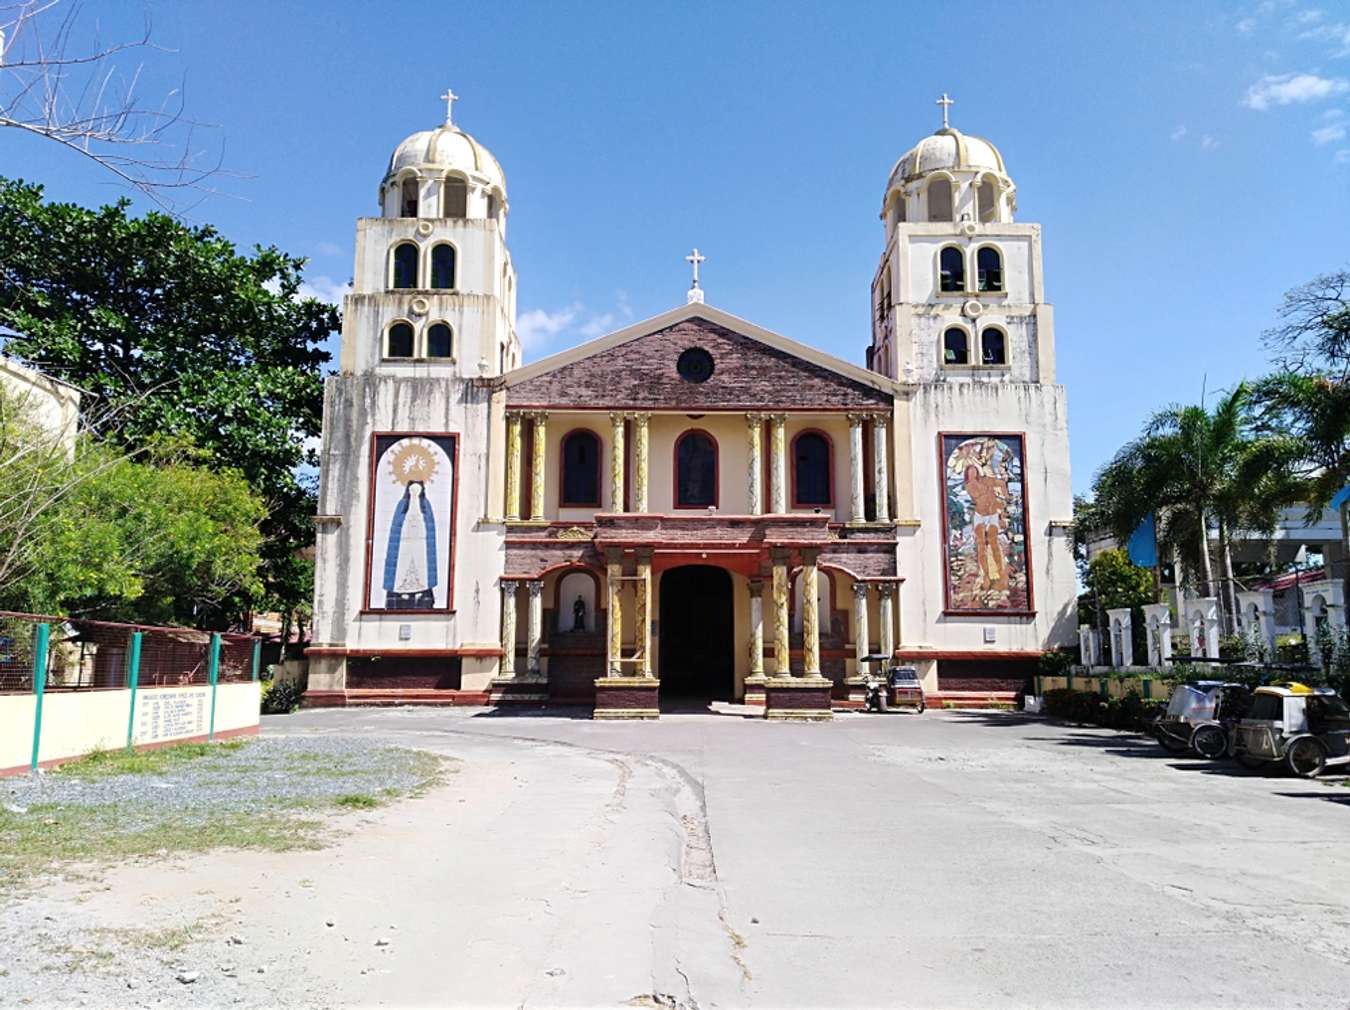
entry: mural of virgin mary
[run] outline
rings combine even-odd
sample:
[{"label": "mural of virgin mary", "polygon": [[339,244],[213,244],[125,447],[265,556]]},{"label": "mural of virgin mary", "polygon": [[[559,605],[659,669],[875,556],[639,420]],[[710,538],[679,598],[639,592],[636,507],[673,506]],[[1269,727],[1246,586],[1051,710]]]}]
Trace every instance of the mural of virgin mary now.
[{"label": "mural of virgin mary", "polygon": [[385,608],[393,610],[428,610],[434,607],[434,589],[438,582],[437,557],[437,531],[435,513],[425,493],[423,481],[414,480],[408,482],[391,518],[384,562],[383,588],[385,592]]}]

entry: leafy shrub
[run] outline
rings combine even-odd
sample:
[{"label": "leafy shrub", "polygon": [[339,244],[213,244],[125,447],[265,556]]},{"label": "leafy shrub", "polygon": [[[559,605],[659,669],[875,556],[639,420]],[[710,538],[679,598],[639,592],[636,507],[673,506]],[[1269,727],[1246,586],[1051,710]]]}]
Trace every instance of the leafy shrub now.
[{"label": "leafy shrub", "polygon": [[1077,662],[1075,657],[1077,650],[1060,649],[1047,651],[1041,654],[1038,664],[1038,671],[1041,675],[1052,677],[1065,675],[1070,667]]},{"label": "leafy shrub", "polygon": [[1058,689],[1045,692],[1043,700],[1043,711],[1052,717],[1085,725],[1094,725],[1121,730],[1146,731],[1151,723],[1165,711],[1165,702],[1144,700],[1138,693],[1131,691],[1123,698],[1106,698],[1093,691]]},{"label": "leafy shrub", "polygon": [[304,690],[303,685],[293,680],[281,680],[273,679],[264,683],[261,704],[262,714],[289,714],[299,709]]}]

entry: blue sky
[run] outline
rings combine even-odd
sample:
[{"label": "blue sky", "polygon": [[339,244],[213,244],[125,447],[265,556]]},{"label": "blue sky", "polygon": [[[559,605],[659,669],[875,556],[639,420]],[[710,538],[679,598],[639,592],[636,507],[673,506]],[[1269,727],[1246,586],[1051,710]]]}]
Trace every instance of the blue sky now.
[{"label": "blue sky", "polygon": [[[152,99],[183,83],[189,115],[215,126],[193,138],[208,157],[222,150],[228,174],[192,213],[242,244],[271,243],[307,257],[314,290],[335,293],[351,275],[355,217],[376,213],[375,194],[390,151],[406,134],[439,123],[447,84],[461,96],[455,119],[495,153],[508,175],[510,244],[520,277],[520,311],[529,360],[683,302],[689,248],[699,246],[709,303],[860,364],[869,335],[869,284],[881,249],[880,196],[895,158],[941,123],[935,97],[953,95],[952,125],[996,142],[1019,189],[1018,220],[1043,224],[1048,298],[1056,305],[1059,377],[1068,387],[1075,486],[1078,490],[1154,408],[1262,373],[1267,358],[1259,340],[1286,289],[1350,262],[1350,5],[1290,0],[1251,3],[675,4],[597,3],[362,4],[356,2],[88,3],[83,17],[110,38],[136,32],[147,10],[164,53],[148,53],[139,91]],[[94,168],[59,148],[0,130],[0,173],[42,181],[52,197],[97,204],[122,193]]]}]

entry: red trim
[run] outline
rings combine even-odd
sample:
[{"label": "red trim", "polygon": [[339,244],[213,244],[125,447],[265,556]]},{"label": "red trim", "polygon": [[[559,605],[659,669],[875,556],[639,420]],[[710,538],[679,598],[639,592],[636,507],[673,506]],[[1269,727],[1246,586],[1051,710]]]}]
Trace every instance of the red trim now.
[{"label": "red trim", "polygon": [[1043,652],[1036,650],[1009,650],[1005,651],[955,650],[946,651],[928,650],[911,650],[897,649],[894,654],[895,658],[909,660],[965,660],[1022,661],[1039,658]]},{"label": "red trim", "polygon": [[[602,503],[600,499],[602,484],[601,460],[604,444],[600,434],[593,429],[584,427],[578,427],[570,430],[564,435],[560,443],[558,471],[559,475],[558,508],[600,508]],[[596,496],[594,501],[569,501],[565,500],[566,482],[567,443],[573,436],[582,434],[589,435],[595,440],[595,459],[594,463]]]},{"label": "red trim", "polygon": [[[460,465],[460,433],[455,431],[430,432],[388,431],[373,431],[370,442],[370,460],[367,491],[368,495],[365,564],[362,613],[402,614],[454,613],[455,559],[459,536],[457,524]],[[416,610],[394,610],[370,607],[370,589],[374,535],[375,481],[378,460],[376,456],[376,440],[381,437],[404,438],[453,438],[454,454],[451,460],[452,476],[451,505],[449,523],[448,565],[445,607]]]},{"label": "red trim", "polygon": [[[952,432],[942,431],[937,434],[939,505],[942,521],[944,617],[1034,617],[1036,613],[1033,583],[1033,567],[1028,480],[1029,468],[1025,433],[984,431],[974,432]],[[1022,473],[1022,503],[1027,595],[1027,608],[1014,610],[952,609],[950,595],[950,536],[946,501],[947,467],[943,441],[947,437],[966,439],[978,437],[1015,438],[1019,441]]]},{"label": "red trim", "polygon": [[[829,433],[819,428],[804,428],[795,433],[789,443],[788,454],[790,463],[789,472],[791,508],[797,509],[826,508],[833,509],[835,505],[835,456],[833,440]],[[826,463],[827,485],[827,501],[805,503],[798,500],[797,462],[796,453],[797,442],[802,436],[808,434],[818,435],[825,440],[827,451]]]},{"label": "red trim", "polygon": [[[675,441],[672,454],[673,496],[675,509],[698,511],[720,507],[720,447],[716,438],[707,430],[700,428],[691,428],[684,431]],[[709,505],[683,505],[679,503],[680,487],[679,462],[679,451],[681,443],[687,438],[694,435],[701,435],[707,438],[712,444],[714,455],[714,473],[713,502]]]},{"label": "red trim", "polygon": [[471,657],[498,657],[502,655],[502,649],[498,647],[482,646],[484,647],[403,649],[397,648],[356,648],[334,647],[312,647],[305,650],[305,656],[370,658],[376,657],[420,658]]},{"label": "red trim", "polygon": [[[756,402],[740,404],[723,404],[693,408],[704,414],[732,414],[756,412],[806,414],[811,413],[842,414],[852,412],[883,409],[891,405],[894,398],[891,393],[878,389],[874,391],[885,400],[870,400],[846,406],[804,404],[800,402]],[[508,400],[506,407],[512,411],[540,410],[557,412],[596,413],[604,414],[621,411],[657,413],[669,416],[688,416],[688,408],[648,403],[610,404],[553,402],[521,403]],[[848,381],[867,387],[867,381],[844,377]],[[893,381],[878,374],[878,382]]]},{"label": "red trim", "polygon": [[[211,739],[211,734],[198,734],[198,735],[135,745],[133,749],[138,752],[183,744],[207,742]],[[261,732],[259,724],[233,729],[216,731],[213,738],[217,741],[244,736],[257,735]],[[66,757],[50,759],[39,762],[38,769],[49,769],[86,757],[98,748]],[[0,769],[0,777],[29,773],[32,769],[31,762],[23,765]]]}]

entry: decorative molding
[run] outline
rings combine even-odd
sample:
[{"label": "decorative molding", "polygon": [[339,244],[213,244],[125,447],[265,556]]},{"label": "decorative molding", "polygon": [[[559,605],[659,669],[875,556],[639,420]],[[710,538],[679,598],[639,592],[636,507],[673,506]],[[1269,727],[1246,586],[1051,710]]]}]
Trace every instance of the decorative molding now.
[{"label": "decorative molding", "polygon": [[593,539],[593,531],[577,526],[573,526],[560,530],[555,539],[566,541],[587,541]]}]

